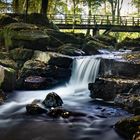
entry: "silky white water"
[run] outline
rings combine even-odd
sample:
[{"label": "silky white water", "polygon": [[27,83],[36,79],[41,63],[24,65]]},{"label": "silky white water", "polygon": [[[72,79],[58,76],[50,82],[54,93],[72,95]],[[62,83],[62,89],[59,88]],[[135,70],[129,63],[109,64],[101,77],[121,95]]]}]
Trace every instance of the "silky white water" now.
[{"label": "silky white water", "polygon": [[84,57],[82,58],[74,58],[72,68],[72,72],[70,80],[66,85],[53,89],[49,90],[33,91],[16,91],[13,93],[11,93],[15,95],[14,96],[11,100],[11,101],[3,105],[0,109],[0,114],[10,113],[14,112],[14,110],[18,111],[18,112],[22,110],[23,111],[22,109],[15,110],[17,109],[15,108],[19,108],[26,105],[26,104],[31,103],[34,99],[38,99],[42,100],[45,99],[46,95],[51,92],[55,92],[60,95],[61,98],[63,99],[67,98],[68,101],[70,98],[70,102],[73,104],[77,102],[72,102],[72,100],[75,100],[76,96],[80,99],[86,96],[88,97],[89,96],[88,91],[88,83],[93,82],[95,82],[96,76],[97,78],[99,68],[100,60],[93,57]]},{"label": "silky white water", "polygon": [[[56,88],[50,90],[30,91],[16,91],[11,94],[13,94],[5,104],[0,107],[0,132],[1,140],[23,140],[26,136],[26,140],[38,140],[36,139],[43,140],[54,140],[58,139],[58,135],[61,140],[85,140],[83,139],[92,140],[98,139],[103,140],[125,140],[117,135],[112,127],[119,117],[126,115],[126,112],[116,108],[95,102],[89,97],[88,83],[94,82],[98,74],[100,63],[100,59],[93,57],[84,57],[82,58],[75,58],[73,61],[72,72],[71,77],[69,81],[66,85]],[[51,92],[55,92],[60,95],[64,103],[63,107],[71,111],[77,112],[81,112],[85,114],[84,116],[72,116],[69,118],[64,120],[60,118],[56,119],[50,118],[45,114],[34,116],[30,115],[26,115],[26,105],[36,99],[45,100],[46,95]]]},{"label": "silky white water", "polygon": [[83,90],[87,90],[88,88],[88,83],[94,83],[96,78],[98,74],[99,69],[100,59],[96,58],[86,57],[87,58],[77,59],[75,58],[73,62],[73,64],[72,75],[68,84],[68,86],[70,86],[74,91],[74,92]]}]

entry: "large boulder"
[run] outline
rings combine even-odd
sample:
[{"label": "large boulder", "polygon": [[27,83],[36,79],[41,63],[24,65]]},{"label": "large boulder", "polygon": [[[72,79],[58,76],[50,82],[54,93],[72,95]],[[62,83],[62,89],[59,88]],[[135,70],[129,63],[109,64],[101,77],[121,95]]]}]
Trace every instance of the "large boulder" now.
[{"label": "large boulder", "polygon": [[16,74],[15,70],[11,68],[7,68],[0,65],[0,88],[4,90],[5,91],[13,91],[15,89],[16,79]]},{"label": "large boulder", "polygon": [[33,59],[36,60],[43,62],[50,65],[55,66],[62,68],[66,68],[69,69],[72,63],[73,59],[71,57],[57,53],[51,52],[45,52],[39,51],[35,51],[34,54]]},{"label": "large boulder", "polygon": [[92,55],[99,54],[99,52],[97,48],[96,49],[95,44],[94,46],[90,40],[89,42],[86,43],[88,44],[83,45],[83,46],[82,50],[88,55]]},{"label": "large boulder", "polygon": [[66,43],[68,44],[65,44],[61,46],[58,48],[58,52],[66,55],[73,56],[80,56],[85,55],[85,52],[80,49],[81,46],[79,45],[74,44],[70,43]]},{"label": "large boulder", "polygon": [[40,90],[38,89],[42,90],[40,89],[45,89],[48,85],[46,81],[46,78],[45,77],[37,76],[28,76],[30,77],[26,77],[24,81],[24,87],[25,89],[34,90]]},{"label": "large boulder", "polygon": [[9,53],[5,52],[0,52],[0,65],[7,67],[9,67],[15,69],[17,68],[17,63],[9,57]]},{"label": "large boulder", "polygon": [[99,74],[103,76],[115,76],[119,77],[117,76],[123,77],[136,78],[140,77],[140,65],[139,63],[135,63],[129,62],[121,58],[121,60],[115,59],[101,59],[100,66]]},{"label": "large boulder", "polygon": [[122,41],[120,43],[116,44],[116,48],[119,49],[124,49],[135,50],[133,51],[138,50],[140,51],[139,47],[140,45],[140,38],[136,38],[132,39],[127,37],[128,38],[126,38]]},{"label": "large boulder", "polygon": [[98,42],[101,42],[108,46],[113,46],[114,48],[115,44],[116,46],[117,40],[115,37],[108,35],[97,35],[93,37],[98,40],[100,41]]},{"label": "large boulder", "polygon": [[13,23],[17,22],[17,20],[5,14],[0,14],[0,26],[3,27],[11,23]]},{"label": "large boulder", "polygon": [[121,120],[115,124],[115,128],[118,133],[126,137],[131,140],[133,137],[133,140],[139,140],[135,138],[138,138],[139,135],[138,135],[140,131],[140,116],[138,115],[139,116],[134,116],[127,118]]},{"label": "large boulder", "polygon": [[31,104],[27,104],[26,106],[26,110],[28,114],[32,115],[36,115],[44,113],[48,112],[47,111],[46,109],[42,107],[40,100],[34,100]]},{"label": "large boulder", "polygon": [[90,96],[93,98],[98,98],[102,99],[106,101],[114,101],[115,97],[118,95],[116,94],[123,94],[123,93],[125,94],[130,93],[134,94],[137,93],[136,86],[136,85],[139,86],[139,82],[140,82],[139,80],[124,79],[116,78],[111,77],[113,78],[101,78],[96,80],[95,83],[91,83],[89,84]]},{"label": "large boulder", "polygon": [[25,62],[26,61],[32,58],[33,54],[34,54],[33,50],[29,49],[21,48],[16,48],[12,50],[9,52],[9,57],[14,60],[17,64],[17,67],[20,68],[22,67]]},{"label": "large boulder", "polygon": [[83,40],[80,39],[75,37],[75,36],[72,35],[67,33],[56,31],[57,30],[48,29],[47,31],[46,29],[46,33],[50,36],[49,48],[50,47],[49,49],[54,50],[61,46],[61,45],[69,43],[82,45],[83,44]]},{"label": "large boulder", "polygon": [[43,30],[39,29],[38,28],[38,27],[32,24],[22,23],[12,23],[10,24],[4,28],[4,33],[5,45],[9,50],[20,47],[20,48],[24,48],[36,50],[46,50],[46,48],[48,44],[49,40],[49,36]]},{"label": "large boulder", "polygon": [[[135,114],[136,115],[140,115],[140,95],[138,94],[132,94],[128,93],[126,94],[122,95],[124,94],[119,94],[115,97],[114,101],[115,105],[119,106]],[[140,83],[139,85],[139,90],[137,89],[140,94]]]},{"label": "large boulder", "polygon": [[[23,66],[21,70],[19,75],[19,79],[17,81],[18,88],[22,87],[21,86],[21,85],[25,85],[25,80],[27,84],[27,79],[30,77],[32,77],[32,79],[37,76],[42,77],[46,79],[43,83],[45,83],[42,85],[46,85],[46,89],[47,88],[51,88],[50,87],[58,85],[56,84],[61,84],[69,80],[71,74],[71,70],[72,58],[70,58],[70,57],[55,53],[43,52],[39,51],[35,51],[34,54],[34,55],[31,60],[26,61]],[[29,82],[33,84],[35,82]],[[45,86],[43,86],[44,87],[45,89]],[[27,87],[26,85],[25,87]]]},{"label": "large boulder", "polygon": [[[105,37],[98,36],[94,37],[90,37],[92,36],[89,37],[86,39],[87,43],[87,45],[96,49],[96,50],[101,49],[106,49],[110,50],[114,49],[113,46],[114,48],[113,44],[110,44],[106,42],[108,41],[105,41]],[[109,39],[106,38],[106,40],[109,40]],[[103,38],[102,39],[102,40],[99,39]],[[109,42],[111,43],[111,41]]]},{"label": "large boulder", "polygon": [[55,107],[57,107],[62,106],[63,102],[60,96],[54,92],[50,92],[52,93],[49,93],[46,97],[43,102],[44,106],[48,108]]}]

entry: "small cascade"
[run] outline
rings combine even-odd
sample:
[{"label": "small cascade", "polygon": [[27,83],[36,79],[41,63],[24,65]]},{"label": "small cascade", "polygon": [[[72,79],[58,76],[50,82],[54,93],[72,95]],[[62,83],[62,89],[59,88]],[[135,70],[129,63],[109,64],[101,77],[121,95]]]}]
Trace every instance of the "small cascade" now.
[{"label": "small cascade", "polygon": [[73,60],[72,75],[69,82],[68,86],[70,86],[74,88],[75,92],[81,90],[86,90],[88,87],[88,83],[93,82],[95,82],[95,80],[98,74],[100,62],[100,59],[93,57],[95,58],[91,57],[85,57],[81,59],[78,58],[77,60],[76,58]]}]

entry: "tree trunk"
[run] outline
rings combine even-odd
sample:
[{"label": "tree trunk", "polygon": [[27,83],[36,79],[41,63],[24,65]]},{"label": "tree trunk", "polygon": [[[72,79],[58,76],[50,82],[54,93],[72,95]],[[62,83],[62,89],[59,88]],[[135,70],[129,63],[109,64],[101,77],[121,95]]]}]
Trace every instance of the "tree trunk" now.
[{"label": "tree trunk", "polygon": [[42,0],[41,6],[41,10],[40,13],[45,16],[46,16],[48,7],[48,4],[49,0]]},{"label": "tree trunk", "polygon": [[76,4],[75,0],[73,0],[73,17],[74,15],[73,20],[73,33],[75,29],[76,20],[76,16],[75,18],[76,14]]},{"label": "tree trunk", "polygon": [[[88,25],[90,25],[91,21],[91,13],[92,15],[91,10],[91,0],[89,0],[88,3],[88,10],[89,8],[88,13]],[[90,35],[90,29],[87,29],[86,36]]]},{"label": "tree trunk", "polygon": [[13,8],[15,9],[13,9],[15,13],[19,13],[19,0],[14,0],[13,3]]}]

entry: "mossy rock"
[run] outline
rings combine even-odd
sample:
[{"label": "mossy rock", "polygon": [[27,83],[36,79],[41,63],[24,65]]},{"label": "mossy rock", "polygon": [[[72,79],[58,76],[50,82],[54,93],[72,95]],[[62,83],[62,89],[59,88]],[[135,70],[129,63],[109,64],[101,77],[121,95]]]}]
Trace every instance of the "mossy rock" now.
[{"label": "mossy rock", "polygon": [[10,58],[16,61],[20,61],[18,60],[22,61],[25,61],[31,59],[31,57],[32,57],[34,53],[33,50],[29,49],[20,48],[16,48],[14,49],[9,52]]},{"label": "mossy rock", "polygon": [[5,67],[9,67],[16,70],[17,68],[17,64],[14,60],[7,58],[5,59],[0,59],[0,65],[4,66]]},{"label": "mossy rock", "polygon": [[78,48],[80,48],[80,45],[72,44],[73,43],[68,43],[66,44],[65,44],[61,46],[58,48],[58,52],[66,55],[75,56],[80,56],[85,55],[85,52]]},{"label": "mossy rock", "polygon": [[17,22],[17,20],[12,18],[12,17],[9,16],[4,14],[0,14],[0,26],[5,26],[11,23],[13,23]]},{"label": "mossy rock", "polygon": [[0,52],[0,59],[5,59],[9,58],[9,53],[7,52]]},{"label": "mossy rock", "polygon": [[137,52],[126,53],[128,54],[123,54],[123,58],[129,62],[136,64],[140,64],[140,51],[135,51]]},{"label": "mossy rock", "polygon": [[132,139],[133,135],[139,131],[140,131],[140,115],[136,116],[135,116],[123,119],[124,120],[121,120],[115,124],[115,127],[117,131],[118,132],[122,135],[130,139]]},{"label": "mossy rock", "polygon": [[0,84],[1,89],[3,89],[5,91],[13,91],[15,89],[16,77],[16,71],[14,69],[6,67],[0,66],[0,73],[1,77],[0,82],[1,80],[1,86]]},{"label": "mossy rock", "polygon": [[42,51],[46,50],[46,48],[48,44],[49,40],[49,36],[42,30],[39,30],[37,26],[31,24],[21,23],[14,23],[12,24],[11,24],[5,27],[4,31],[3,31],[4,33],[5,45],[7,49],[8,50],[9,50],[20,47],[29,49],[38,50],[44,50]]},{"label": "mossy rock", "polygon": [[96,49],[109,49],[109,46],[108,46],[104,44],[94,40],[89,40],[91,41],[88,41],[87,45],[91,47],[94,47]]},{"label": "mossy rock", "polygon": [[134,50],[139,49],[140,43],[140,38],[132,38],[134,39],[130,38],[126,37],[128,38],[126,38],[122,41],[120,43],[116,44],[116,49],[127,49]]},{"label": "mossy rock", "polygon": [[98,40],[100,41],[98,42],[101,42],[106,45],[109,46],[115,46],[116,42],[117,44],[117,39],[115,37],[108,35],[98,35],[93,37]]},{"label": "mossy rock", "polygon": [[74,35],[73,35],[66,33],[57,31],[55,30],[49,29],[45,31],[47,32],[46,33],[50,36],[50,40],[49,45],[50,49],[58,48],[59,47],[65,44],[70,43],[77,45],[81,45],[85,42],[81,39],[76,38]]}]

